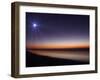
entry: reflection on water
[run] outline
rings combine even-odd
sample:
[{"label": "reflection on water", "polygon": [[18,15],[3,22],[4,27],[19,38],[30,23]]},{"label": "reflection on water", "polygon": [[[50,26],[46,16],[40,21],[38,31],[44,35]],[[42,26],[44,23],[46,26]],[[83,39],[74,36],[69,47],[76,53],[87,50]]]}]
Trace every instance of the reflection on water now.
[{"label": "reflection on water", "polygon": [[70,65],[85,64],[89,64],[89,50],[75,50],[77,51],[73,50],[75,51],[65,50],[60,50],[62,51],[58,50],[59,51],[55,50],[27,50],[26,55],[26,67],[42,66],[48,66],[63,65]]}]

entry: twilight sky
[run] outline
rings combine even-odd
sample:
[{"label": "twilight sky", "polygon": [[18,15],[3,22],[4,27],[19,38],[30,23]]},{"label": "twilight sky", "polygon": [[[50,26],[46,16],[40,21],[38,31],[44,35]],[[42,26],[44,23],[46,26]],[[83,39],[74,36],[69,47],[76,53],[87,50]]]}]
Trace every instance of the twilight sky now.
[{"label": "twilight sky", "polygon": [[79,47],[77,48],[84,47],[88,47],[89,45],[89,16],[87,15],[82,15],[60,14],[41,13],[36,13],[26,12],[26,47],[29,48],[72,48]]}]

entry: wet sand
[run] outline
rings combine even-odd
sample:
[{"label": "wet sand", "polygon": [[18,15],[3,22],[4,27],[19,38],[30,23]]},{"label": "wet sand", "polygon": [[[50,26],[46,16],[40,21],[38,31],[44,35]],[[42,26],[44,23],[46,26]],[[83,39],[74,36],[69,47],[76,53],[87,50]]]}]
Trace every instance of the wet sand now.
[{"label": "wet sand", "polygon": [[30,67],[43,66],[49,66],[64,65],[74,65],[85,64],[89,64],[89,50],[88,49],[84,50],[80,50],[76,49],[78,50],[27,50],[26,53],[26,67]]}]

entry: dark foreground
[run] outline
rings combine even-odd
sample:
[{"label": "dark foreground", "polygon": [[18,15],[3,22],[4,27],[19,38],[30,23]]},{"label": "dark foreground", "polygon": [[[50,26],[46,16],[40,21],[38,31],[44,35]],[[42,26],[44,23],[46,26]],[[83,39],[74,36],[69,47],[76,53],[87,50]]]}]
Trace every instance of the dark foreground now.
[{"label": "dark foreground", "polygon": [[[89,64],[89,60],[87,61],[81,61],[80,59],[80,61],[68,59],[64,59],[51,57],[38,55],[32,52],[26,51],[26,67],[33,67],[46,66],[54,66],[67,65],[78,65],[85,64]],[[86,54],[88,53],[83,53]]]}]

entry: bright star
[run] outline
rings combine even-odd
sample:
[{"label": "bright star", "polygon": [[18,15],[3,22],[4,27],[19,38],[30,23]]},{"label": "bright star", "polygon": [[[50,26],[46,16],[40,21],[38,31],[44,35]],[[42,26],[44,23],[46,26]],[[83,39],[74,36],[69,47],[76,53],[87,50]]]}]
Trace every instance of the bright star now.
[{"label": "bright star", "polygon": [[33,23],[33,27],[36,28],[37,26],[37,24],[35,23]]}]

